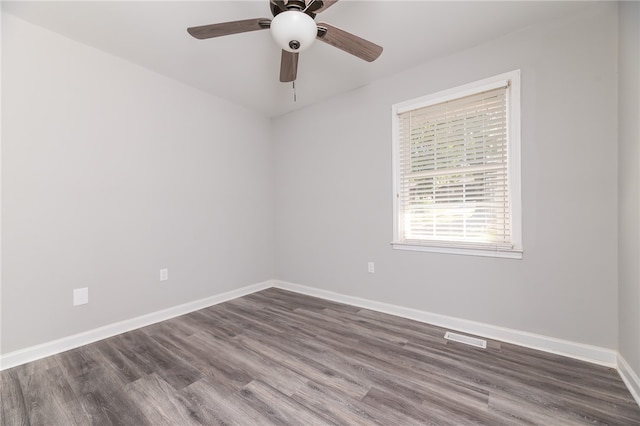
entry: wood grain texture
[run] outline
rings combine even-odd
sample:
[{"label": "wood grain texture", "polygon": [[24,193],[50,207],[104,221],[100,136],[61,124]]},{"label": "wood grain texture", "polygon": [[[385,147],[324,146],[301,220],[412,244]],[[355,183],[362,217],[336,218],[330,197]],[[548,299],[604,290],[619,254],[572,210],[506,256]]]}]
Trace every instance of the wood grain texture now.
[{"label": "wood grain texture", "polygon": [[292,82],[296,80],[297,76],[298,63],[299,59],[299,54],[296,52],[289,52],[285,50],[282,50],[281,57],[280,78],[280,82]]},{"label": "wood grain texture", "polygon": [[491,340],[486,350],[444,340],[445,329],[381,313],[276,289],[270,289],[0,372],[1,425],[421,425],[640,425],[640,410],[614,369]]},{"label": "wood grain texture", "polygon": [[187,28],[189,34],[198,39],[205,39],[241,33],[267,29],[271,20],[267,18],[258,18],[254,19],[250,19],[227,22]]},{"label": "wood grain texture", "polygon": [[323,22],[318,24],[318,29],[324,29],[325,31],[319,33],[318,40],[319,40],[369,62],[373,62],[381,55],[383,48],[377,44],[326,23]]}]

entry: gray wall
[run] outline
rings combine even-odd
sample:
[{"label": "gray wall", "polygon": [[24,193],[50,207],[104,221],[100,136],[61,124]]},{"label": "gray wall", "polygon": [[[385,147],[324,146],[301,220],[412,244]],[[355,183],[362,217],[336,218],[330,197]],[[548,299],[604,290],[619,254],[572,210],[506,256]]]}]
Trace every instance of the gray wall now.
[{"label": "gray wall", "polygon": [[[205,94],[124,61],[4,14],[2,25],[2,246],[2,352],[5,353],[270,279],[274,274],[273,241],[274,201],[270,120]],[[89,287],[89,304],[72,308],[72,288]],[[169,268],[169,281],[159,283],[159,268]]]},{"label": "gray wall", "polygon": [[[276,174],[276,278],[349,295],[613,349],[617,349],[617,4],[594,4],[580,15],[525,30],[404,72],[320,104],[284,116],[274,122]],[[512,260],[392,250],[391,104],[520,68],[522,72],[522,156],[524,260]],[[367,274],[367,261],[375,261],[376,274]]]},{"label": "gray wall", "polygon": [[619,97],[619,253],[619,352],[637,374],[640,373],[640,172],[640,6],[639,2],[622,2],[620,6]]}]

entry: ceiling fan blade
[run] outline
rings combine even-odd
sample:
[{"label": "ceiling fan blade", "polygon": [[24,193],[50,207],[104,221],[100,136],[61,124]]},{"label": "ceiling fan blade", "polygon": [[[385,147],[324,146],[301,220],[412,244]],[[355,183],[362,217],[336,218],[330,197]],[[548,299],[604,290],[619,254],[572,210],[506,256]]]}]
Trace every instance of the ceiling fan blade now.
[{"label": "ceiling fan blade", "polygon": [[381,46],[364,39],[345,31],[325,23],[318,23],[318,39],[326,43],[369,62],[373,61],[379,57],[383,50]]},{"label": "ceiling fan blade", "polygon": [[305,13],[313,17],[314,17],[316,13],[320,10],[321,10],[325,3],[321,0],[310,0],[307,4],[305,9],[302,11]]},{"label": "ceiling fan blade", "polygon": [[243,20],[193,27],[187,28],[189,34],[198,39],[205,39],[253,31],[265,29],[269,28],[271,20],[267,18],[258,18],[254,19]]},{"label": "ceiling fan blade", "polygon": [[320,13],[322,12],[333,5],[333,4],[337,3],[338,0],[323,0],[323,5],[319,9],[315,10],[315,13]]},{"label": "ceiling fan blade", "polygon": [[292,82],[296,80],[297,74],[298,60],[299,54],[294,52],[290,52],[282,50],[281,62],[280,77],[280,82]]},{"label": "ceiling fan blade", "polygon": [[283,0],[270,0],[270,2],[271,4],[276,6],[281,12],[283,12],[287,10],[286,8],[285,1]]}]

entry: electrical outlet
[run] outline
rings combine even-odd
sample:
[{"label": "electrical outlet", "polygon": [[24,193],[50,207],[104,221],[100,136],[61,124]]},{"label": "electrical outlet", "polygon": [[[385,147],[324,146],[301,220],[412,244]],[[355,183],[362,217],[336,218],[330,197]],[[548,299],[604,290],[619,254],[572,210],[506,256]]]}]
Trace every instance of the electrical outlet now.
[{"label": "electrical outlet", "polygon": [[168,279],[168,269],[165,268],[160,270],[160,281],[167,281]]},{"label": "electrical outlet", "polygon": [[83,304],[87,304],[88,302],[88,288],[80,288],[78,289],[74,289],[73,292],[73,306],[81,305]]},{"label": "electrical outlet", "polygon": [[368,262],[368,272],[371,273],[375,273],[375,266],[374,262]]}]

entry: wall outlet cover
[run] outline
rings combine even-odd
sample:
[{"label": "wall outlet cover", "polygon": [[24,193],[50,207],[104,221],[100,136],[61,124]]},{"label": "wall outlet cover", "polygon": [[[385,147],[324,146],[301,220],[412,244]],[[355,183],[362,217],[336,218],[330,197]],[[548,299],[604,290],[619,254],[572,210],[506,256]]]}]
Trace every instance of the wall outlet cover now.
[{"label": "wall outlet cover", "polygon": [[75,306],[85,304],[89,303],[88,302],[88,288],[79,288],[73,290],[73,305]]},{"label": "wall outlet cover", "polygon": [[168,269],[165,268],[160,270],[160,281],[164,281],[168,280]]}]

